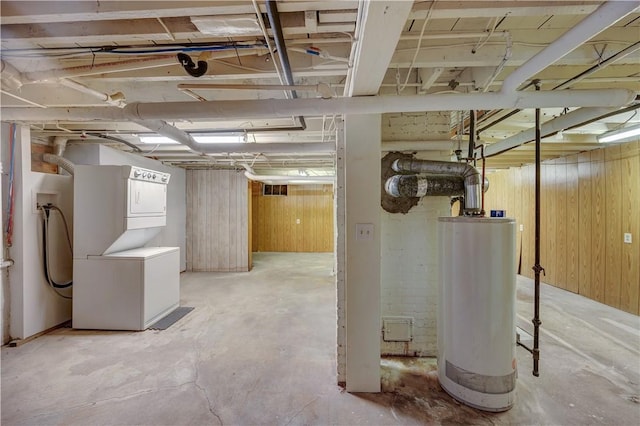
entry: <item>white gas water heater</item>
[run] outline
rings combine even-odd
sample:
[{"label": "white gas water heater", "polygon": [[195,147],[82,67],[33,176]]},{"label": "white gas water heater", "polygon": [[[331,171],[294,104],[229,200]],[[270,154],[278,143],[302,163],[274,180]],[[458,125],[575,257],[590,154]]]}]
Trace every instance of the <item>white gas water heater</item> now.
[{"label": "white gas water heater", "polygon": [[438,314],[438,375],[441,386],[454,398],[470,406],[487,411],[506,411],[514,404],[517,372],[516,355],[515,304],[516,299],[515,232],[515,220],[510,218],[460,217],[439,217],[440,275]]}]

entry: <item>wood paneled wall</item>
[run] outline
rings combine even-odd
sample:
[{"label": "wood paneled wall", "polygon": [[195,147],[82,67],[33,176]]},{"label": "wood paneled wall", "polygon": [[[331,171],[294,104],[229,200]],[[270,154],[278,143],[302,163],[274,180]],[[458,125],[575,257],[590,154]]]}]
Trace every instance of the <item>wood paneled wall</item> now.
[{"label": "wood paneled wall", "polygon": [[259,182],[252,182],[252,243],[254,251],[263,252],[332,252],[334,248],[334,222],[333,189],[331,185],[288,185],[288,196],[263,196],[263,184]]},{"label": "wood paneled wall", "polygon": [[249,219],[250,200],[248,190],[248,181],[242,172],[223,170],[188,170],[186,174],[187,204],[186,258],[188,271],[218,271],[222,272],[245,271],[250,270]]},{"label": "wood paneled wall", "polygon": [[[604,148],[544,162],[541,175],[541,265],[547,272],[542,281],[634,314],[640,314],[640,141],[625,144],[608,146]],[[521,274],[533,278],[534,250],[534,202],[535,168],[531,165],[488,175],[491,189],[486,193],[485,210],[506,209],[508,216],[516,218],[519,225],[523,224],[523,232],[519,232],[518,239],[521,243]],[[632,233],[632,244],[623,243],[623,233]]]}]

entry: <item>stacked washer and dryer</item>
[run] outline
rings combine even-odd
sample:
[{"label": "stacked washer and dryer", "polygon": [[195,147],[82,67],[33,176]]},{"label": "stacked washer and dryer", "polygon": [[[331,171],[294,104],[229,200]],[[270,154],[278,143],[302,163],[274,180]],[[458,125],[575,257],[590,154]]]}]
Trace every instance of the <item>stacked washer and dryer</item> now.
[{"label": "stacked washer and dryer", "polygon": [[176,309],[179,305],[180,294],[179,289],[180,257],[178,247],[143,247],[166,226],[167,200],[167,187],[171,174],[132,166],[90,165],[75,165],[74,170],[74,237],[72,327],[80,329],[128,330],[144,330]]}]

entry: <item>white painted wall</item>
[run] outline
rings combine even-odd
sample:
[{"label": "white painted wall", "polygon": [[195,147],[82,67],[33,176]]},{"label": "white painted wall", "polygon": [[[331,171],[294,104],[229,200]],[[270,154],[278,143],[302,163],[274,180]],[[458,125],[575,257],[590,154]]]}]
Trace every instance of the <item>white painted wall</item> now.
[{"label": "white painted wall", "polygon": [[[32,195],[39,192],[56,193],[58,197],[58,205],[63,211],[68,221],[72,224],[73,204],[72,177],[31,172],[30,130],[24,127],[17,130],[15,161],[15,182],[14,233],[13,244],[7,255],[16,262],[9,270],[9,312],[3,311],[3,319],[9,319],[9,334],[11,338],[23,339],[50,328],[70,319],[71,313],[71,302],[55,294],[46,282],[42,269],[41,244],[41,215],[32,209]],[[60,253],[62,257],[52,265],[53,273],[59,281],[69,277],[72,265],[70,255],[65,255],[66,251],[61,233],[57,233],[57,238],[52,243],[52,250]],[[9,170],[9,158],[5,142],[3,145],[3,170]],[[8,125],[3,124],[3,142],[5,134],[8,130]],[[6,189],[6,172],[3,176],[3,189]],[[6,199],[3,199],[3,207],[6,212]]]},{"label": "white painted wall", "polygon": [[[385,342],[380,334],[381,346],[381,354],[386,355],[437,356],[437,330],[436,326],[437,314],[438,280],[438,248],[437,217],[450,216],[449,197],[425,197],[406,214],[391,214],[381,209],[381,291],[382,317],[413,317],[413,340],[407,344],[403,342]],[[445,152],[441,155],[432,153],[428,156],[422,156],[418,158],[447,161],[452,160]]]},{"label": "white painted wall", "polygon": [[[381,115],[346,115],[344,123],[344,136],[346,219],[345,299],[346,351],[346,389],[350,392],[380,392],[380,386],[380,209],[380,193],[379,189],[380,173]],[[356,239],[356,224],[370,224],[373,228],[373,233],[370,239]]]},{"label": "white painted wall", "polygon": [[132,165],[170,173],[171,177],[168,187],[167,202],[167,223],[158,236],[149,242],[147,246],[175,246],[180,247],[180,265],[181,271],[186,271],[186,177],[185,170],[180,168],[165,166],[161,162],[125,152],[99,144],[69,144],[63,156],[77,164],[98,165]]}]

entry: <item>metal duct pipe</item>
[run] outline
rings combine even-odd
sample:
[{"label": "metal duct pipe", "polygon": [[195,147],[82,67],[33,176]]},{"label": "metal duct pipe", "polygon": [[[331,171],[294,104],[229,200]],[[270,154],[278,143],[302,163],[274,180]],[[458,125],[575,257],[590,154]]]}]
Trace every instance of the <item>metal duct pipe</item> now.
[{"label": "metal duct pipe", "polygon": [[[272,31],[274,36],[274,40],[284,75],[285,80],[288,85],[295,85],[289,60],[282,28],[279,15],[277,8],[277,4],[275,0],[266,0],[266,9]],[[306,124],[303,116],[298,117],[301,126],[306,129]],[[291,90],[290,92],[293,99],[297,99],[297,94],[295,90]]]},{"label": "metal duct pipe", "polygon": [[373,114],[395,112],[415,112],[478,109],[581,107],[617,107],[627,105],[635,99],[635,92],[625,89],[600,89],[596,90],[572,90],[544,92],[484,93],[419,95],[403,96],[366,96],[325,99],[281,99],[187,102],[133,103],[122,109],[113,107],[81,107],[36,109],[26,108],[1,108],[3,120],[12,121],[88,121],[92,120],[115,121],[166,120],[194,120],[203,119],[221,121],[232,119],[282,118],[297,115],[321,116],[327,114]]},{"label": "metal duct pipe", "polygon": [[[396,175],[389,178],[385,183],[385,191],[390,195],[397,198],[402,197],[444,196],[460,196],[464,195],[465,186],[464,185],[464,179],[459,176],[444,176],[433,175],[429,176],[409,175]],[[489,188],[489,180],[485,177],[483,188],[485,193]]]},{"label": "metal duct pipe", "polygon": [[561,36],[510,74],[503,82],[501,91],[508,93],[515,91],[521,84],[569,53],[636,9],[639,5],[634,1],[608,1],[603,4],[591,14]]},{"label": "metal duct pipe", "polygon": [[440,161],[409,159],[398,159],[393,162],[392,167],[394,171],[401,172],[426,173],[433,174],[442,174],[462,177],[464,180],[465,205],[464,210],[465,215],[475,215],[481,213],[482,179],[478,170],[471,164]]},{"label": "metal duct pipe", "polygon": [[69,174],[74,175],[74,170],[75,166],[72,162],[67,159],[57,155],[46,153],[43,156],[43,161],[56,165],[66,170]]}]

